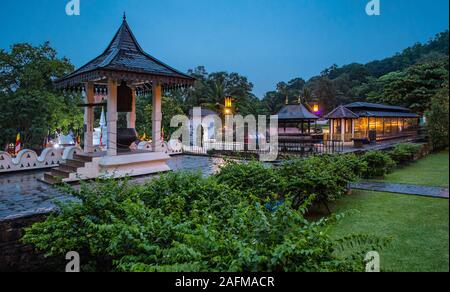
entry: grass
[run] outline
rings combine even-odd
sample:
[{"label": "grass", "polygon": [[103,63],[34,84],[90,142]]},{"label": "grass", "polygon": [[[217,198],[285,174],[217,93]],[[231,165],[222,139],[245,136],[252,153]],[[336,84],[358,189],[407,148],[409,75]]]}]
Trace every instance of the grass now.
[{"label": "grass", "polygon": [[449,272],[449,200],[442,199],[427,198],[394,194],[363,191],[355,191],[353,195],[347,197],[333,205],[333,212],[342,212],[352,210],[358,210],[356,214],[347,216],[332,228],[332,234],[336,237],[342,237],[354,233],[372,234],[384,237],[392,237],[392,244],[381,253],[381,267],[383,271],[403,272]]},{"label": "grass", "polygon": [[449,188],[449,153],[448,150],[437,154],[432,154],[423,159],[403,168],[394,171],[386,176],[384,181],[388,182],[397,183],[413,184],[429,186],[445,187]]},{"label": "grass", "polygon": [[[392,245],[380,253],[382,270],[398,272],[449,272],[449,201],[445,199],[428,198],[386,193],[363,191],[356,191],[351,195],[337,202],[332,206],[333,212],[343,212],[351,210],[358,210],[356,214],[347,216],[333,227],[332,234],[336,237],[342,237],[354,233],[372,234],[383,237],[392,237]],[[401,183],[445,187],[449,187],[449,155],[448,150],[437,154],[432,154],[421,160],[387,175],[385,181],[396,183]]]}]

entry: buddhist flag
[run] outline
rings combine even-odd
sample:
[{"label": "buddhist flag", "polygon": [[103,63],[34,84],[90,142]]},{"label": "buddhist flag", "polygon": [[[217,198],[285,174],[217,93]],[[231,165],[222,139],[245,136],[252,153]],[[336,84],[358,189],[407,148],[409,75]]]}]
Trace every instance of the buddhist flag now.
[{"label": "buddhist flag", "polygon": [[79,133],[79,129],[77,132],[76,140],[75,144],[76,142],[76,146],[82,145],[81,144],[81,138]]},{"label": "buddhist flag", "polygon": [[22,150],[21,137],[20,133],[18,133],[16,139],[15,151],[16,155]]},{"label": "buddhist flag", "polygon": [[48,134],[46,136],[44,140],[43,146],[44,148],[48,148],[49,147],[50,137],[50,130],[48,130]]}]

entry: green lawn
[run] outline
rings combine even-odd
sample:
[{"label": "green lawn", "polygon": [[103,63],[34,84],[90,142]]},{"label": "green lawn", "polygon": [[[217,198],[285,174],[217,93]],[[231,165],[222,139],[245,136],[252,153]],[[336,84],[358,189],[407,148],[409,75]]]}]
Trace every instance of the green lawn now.
[{"label": "green lawn", "polygon": [[353,210],[360,211],[355,214],[347,216],[332,229],[333,236],[340,237],[355,233],[373,234],[384,237],[392,237],[392,244],[381,253],[381,266],[384,271],[406,272],[449,271],[449,201],[445,199],[439,199],[400,195],[396,194],[361,191],[355,191],[352,195],[341,200],[333,206],[333,212],[339,212]]},{"label": "green lawn", "polygon": [[[423,271],[449,271],[449,200],[395,194],[364,191],[355,191],[352,195],[340,200],[332,206],[334,212],[343,212],[351,210],[358,210],[357,214],[346,217],[332,229],[333,236],[340,237],[355,233],[373,234],[379,236],[393,238],[392,245],[381,252],[381,264],[384,271],[408,272]],[[448,187],[449,183],[449,155],[448,151],[437,154],[433,154],[411,165],[395,171],[386,177],[386,181],[398,183],[406,183],[423,185]]]},{"label": "green lawn", "polygon": [[396,183],[401,183],[423,185],[430,186],[449,187],[449,152],[447,151],[436,154],[432,154],[423,159],[416,162],[406,167],[396,170],[390,174],[387,175],[384,181]]}]

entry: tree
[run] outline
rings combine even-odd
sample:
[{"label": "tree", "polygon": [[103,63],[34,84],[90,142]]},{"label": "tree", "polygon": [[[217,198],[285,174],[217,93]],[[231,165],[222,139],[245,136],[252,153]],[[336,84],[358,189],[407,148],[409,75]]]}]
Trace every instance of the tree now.
[{"label": "tree", "polygon": [[437,93],[432,99],[430,109],[426,112],[427,122],[427,129],[430,142],[434,151],[445,149],[449,144],[449,86],[447,82]]},{"label": "tree", "polygon": [[237,73],[220,72],[208,73],[202,65],[188,72],[196,81],[191,89],[178,91],[172,94],[175,100],[183,102],[183,109],[186,114],[192,107],[200,106],[218,111],[222,109],[224,103],[225,97],[232,97],[234,101],[234,107],[238,114],[244,115],[253,114],[258,114],[260,110],[260,102],[252,92],[253,88],[253,84],[249,82],[247,78]]},{"label": "tree", "polygon": [[404,106],[410,108],[414,111],[420,113],[424,113],[430,106],[432,97],[436,95],[448,78],[448,58],[432,61],[415,65],[405,70],[393,72],[381,77],[378,81],[383,89],[382,91],[369,93],[369,100],[375,102]]},{"label": "tree", "polygon": [[53,88],[53,81],[72,71],[75,67],[65,58],[59,59],[56,52],[47,42],[42,45],[35,47],[29,44],[16,44],[12,46],[10,51],[0,50],[0,113],[0,146],[15,141],[16,134],[20,131],[25,146],[37,148],[42,146],[45,137],[49,130],[59,129],[64,130],[81,128],[83,123],[83,115],[81,109],[76,106],[81,102],[81,95],[77,94],[64,95]]}]

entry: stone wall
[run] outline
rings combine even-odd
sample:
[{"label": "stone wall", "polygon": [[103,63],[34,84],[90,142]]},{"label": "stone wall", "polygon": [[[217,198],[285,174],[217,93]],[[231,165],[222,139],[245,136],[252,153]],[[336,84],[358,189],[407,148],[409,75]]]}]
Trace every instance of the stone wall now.
[{"label": "stone wall", "polygon": [[58,265],[54,259],[46,259],[43,254],[36,252],[32,246],[23,244],[20,240],[23,235],[24,228],[31,226],[34,223],[45,220],[47,214],[41,214],[24,217],[0,221],[0,272],[26,272],[49,271],[54,271]]}]

